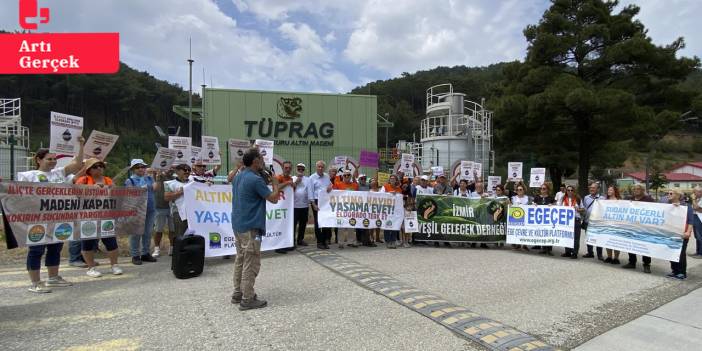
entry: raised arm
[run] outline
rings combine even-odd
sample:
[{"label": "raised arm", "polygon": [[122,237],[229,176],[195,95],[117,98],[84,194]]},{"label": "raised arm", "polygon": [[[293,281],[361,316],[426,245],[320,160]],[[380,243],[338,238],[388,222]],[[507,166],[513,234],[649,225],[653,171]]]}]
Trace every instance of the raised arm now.
[{"label": "raised arm", "polygon": [[83,167],[84,149],[85,140],[83,136],[79,136],[78,140],[79,142],[79,148],[78,152],[69,164],[65,166],[64,171],[66,175],[73,174],[80,171]]}]

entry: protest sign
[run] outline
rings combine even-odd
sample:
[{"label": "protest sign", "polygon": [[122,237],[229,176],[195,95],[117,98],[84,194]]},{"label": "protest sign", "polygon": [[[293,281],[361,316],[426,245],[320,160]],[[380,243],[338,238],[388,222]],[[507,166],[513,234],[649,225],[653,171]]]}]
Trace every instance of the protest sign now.
[{"label": "protest sign", "polygon": [[62,155],[67,155],[74,156],[78,153],[79,147],[79,138],[82,134],[83,126],[83,118],[76,116],[55,112],[50,112],[50,144],[49,148],[50,152]]},{"label": "protest sign", "polygon": [[575,216],[575,208],[566,206],[552,206],[521,205],[517,206],[509,206],[508,210],[507,227],[507,243],[512,244],[541,246],[541,245],[573,248],[574,244]]},{"label": "protest sign", "polygon": [[219,142],[217,137],[209,136],[202,136],[202,152],[201,157],[203,165],[221,165],[221,160]]},{"label": "protest sign", "polygon": [[190,149],[190,165],[193,166],[197,164],[202,164],[202,159],[201,157],[202,149],[201,147],[191,146]]},{"label": "protest sign", "polygon": [[330,192],[320,191],[319,196],[319,203],[318,222],[320,227],[349,228],[379,228],[391,230],[399,230],[404,220],[403,198],[401,194],[359,191],[348,191],[334,190]]},{"label": "protest sign", "polygon": [[405,213],[404,224],[404,232],[407,233],[414,233],[418,232],[418,226],[417,211],[406,211]]},{"label": "protest sign", "polygon": [[144,231],[147,193],[145,188],[129,187],[120,187],[104,188],[55,183],[0,182],[0,201],[3,215],[6,221],[5,234],[13,236],[19,246],[26,246],[56,243],[71,240],[93,239],[118,235],[141,235]]},{"label": "protest sign", "polygon": [[160,147],[157,151],[150,168],[164,171],[168,170],[176,159],[177,150]]},{"label": "protest sign", "polygon": [[[184,199],[187,204],[186,213],[189,230],[193,230],[196,235],[204,236],[205,242],[205,257],[212,257],[236,254],[235,239],[231,221],[232,205],[233,198],[231,185],[208,185],[196,182],[192,182],[184,187]],[[266,235],[262,238],[261,249],[263,251],[289,247],[293,247],[293,191],[291,187],[287,187],[281,192],[281,196],[277,204],[266,202]]]},{"label": "protest sign", "polygon": [[488,191],[489,192],[493,194],[495,193],[495,189],[497,185],[501,184],[501,176],[488,176],[488,185],[487,189]]},{"label": "protest sign", "polygon": [[687,207],[667,204],[621,200],[595,200],[588,221],[586,244],[672,261],[678,262],[682,246],[682,234],[685,227],[687,214]]},{"label": "protest sign", "polygon": [[515,182],[523,179],[523,175],[522,170],[523,170],[523,166],[522,162],[509,162],[508,165],[508,181],[515,181]]},{"label": "protest sign", "polygon": [[260,139],[255,139],[255,146],[257,146],[262,156],[263,156],[264,162],[267,166],[273,165],[273,159],[274,151],[273,149],[274,145],[273,141],[264,140]]},{"label": "protest sign", "polygon": [[104,160],[107,156],[116,143],[119,135],[115,135],[93,130],[91,133],[84,146],[84,158],[89,158],[93,157],[102,160]]},{"label": "protest sign", "polygon": [[442,175],[444,175],[444,170],[442,166],[434,166],[436,167],[431,167],[432,174],[436,177],[438,177]]},{"label": "protest sign", "polygon": [[235,166],[242,161],[244,153],[252,146],[248,140],[229,139],[228,144],[230,161],[234,167]]},{"label": "protest sign", "polygon": [[361,150],[360,155],[360,167],[363,167],[378,168],[379,159],[379,155],[378,153],[365,150]]},{"label": "protest sign", "polygon": [[415,158],[413,154],[409,154],[403,153],[401,156],[401,162],[398,171],[402,172],[405,176],[412,177],[413,177],[414,173],[413,170],[413,166]]},{"label": "protest sign", "polygon": [[342,170],[346,168],[346,165],[348,157],[346,156],[335,156],[334,161],[334,168],[336,168],[338,170]]},{"label": "protest sign", "polygon": [[544,183],[545,179],[545,168],[531,168],[530,173],[530,180],[529,187],[536,188],[536,187],[540,187]]},{"label": "protest sign", "polygon": [[473,165],[474,174],[476,174],[479,176],[477,177],[482,177],[482,164],[478,162],[474,162]]},{"label": "protest sign", "polygon": [[378,183],[380,187],[381,187],[389,181],[390,174],[389,173],[379,172],[377,174],[378,179]]},{"label": "protest sign", "polygon": [[460,168],[460,175],[459,179],[462,180],[464,179],[469,181],[473,181],[474,180],[474,176],[473,172],[474,170],[474,163],[471,161],[461,161]]},{"label": "protest sign", "polygon": [[492,199],[488,198],[473,198],[433,195],[417,195],[417,208],[419,227],[419,232],[413,234],[414,240],[423,241],[483,242],[481,243],[505,241],[505,230],[507,199],[503,198]]},{"label": "protest sign", "polygon": [[184,164],[191,165],[191,137],[168,136],[168,148],[176,150],[176,157],[173,163],[174,165]]}]

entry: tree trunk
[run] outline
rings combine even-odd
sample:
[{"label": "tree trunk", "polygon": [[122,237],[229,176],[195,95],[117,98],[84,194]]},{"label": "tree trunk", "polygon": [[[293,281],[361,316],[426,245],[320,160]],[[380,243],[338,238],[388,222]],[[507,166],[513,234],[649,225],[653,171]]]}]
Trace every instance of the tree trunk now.
[{"label": "tree trunk", "polygon": [[548,169],[551,181],[553,186],[552,191],[555,194],[559,190],[562,183],[562,178],[565,171],[559,168],[555,167],[549,167]]},{"label": "tree trunk", "polygon": [[579,142],[578,149],[579,158],[578,161],[578,192],[581,198],[588,194],[588,185],[590,165],[590,147],[588,143],[589,139],[586,133],[580,132],[582,133],[578,133]]}]

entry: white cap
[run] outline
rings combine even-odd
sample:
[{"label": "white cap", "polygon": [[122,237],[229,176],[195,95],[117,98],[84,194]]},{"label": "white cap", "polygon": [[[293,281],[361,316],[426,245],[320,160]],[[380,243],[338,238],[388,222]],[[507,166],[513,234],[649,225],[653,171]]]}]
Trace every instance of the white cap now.
[{"label": "white cap", "polygon": [[429,177],[426,175],[422,175],[421,178],[423,180],[429,180]]},{"label": "white cap", "polygon": [[359,173],[358,178],[365,178],[368,177],[364,174],[360,174]]},{"label": "white cap", "polygon": [[137,165],[141,165],[148,166],[143,160],[144,159],[132,159],[130,163],[130,169]]},{"label": "white cap", "polygon": [[352,174],[351,170],[347,169],[346,168],[343,172],[344,175],[348,175],[346,174],[350,175]]},{"label": "white cap", "polygon": [[306,165],[303,163],[299,163],[295,166],[298,167],[302,167],[306,169]]}]

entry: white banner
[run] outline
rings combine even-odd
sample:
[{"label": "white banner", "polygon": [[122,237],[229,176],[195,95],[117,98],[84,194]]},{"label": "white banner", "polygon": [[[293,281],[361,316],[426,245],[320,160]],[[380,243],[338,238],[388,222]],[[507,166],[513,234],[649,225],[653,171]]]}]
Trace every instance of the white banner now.
[{"label": "white banner", "polygon": [[546,170],[545,168],[531,168],[530,173],[530,180],[529,187],[534,188],[540,187],[544,183]]},{"label": "white banner", "polygon": [[687,215],[687,207],[667,204],[622,200],[595,200],[588,221],[586,244],[672,261],[678,262],[682,246],[682,234],[685,228]]},{"label": "white banner", "polygon": [[274,145],[273,141],[264,140],[260,139],[255,139],[255,145],[259,148],[260,153],[263,157],[265,165],[269,166],[273,164],[273,159],[274,151],[273,149]]},{"label": "white banner", "polygon": [[463,180],[464,179],[469,181],[473,181],[474,179],[474,162],[472,161],[461,161],[460,168],[460,175],[459,180]]},{"label": "white banner", "polygon": [[229,154],[230,162],[232,163],[231,167],[235,167],[238,163],[242,161],[244,153],[252,146],[248,140],[229,139],[228,142]]},{"label": "white banner", "polygon": [[508,181],[518,181],[523,179],[523,166],[522,162],[509,162],[508,165]]},{"label": "white banner", "polygon": [[201,156],[203,164],[208,165],[221,165],[221,160],[220,151],[218,138],[213,136],[202,136],[202,152]]},{"label": "white banner", "polygon": [[93,157],[102,160],[104,160],[107,156],[116,143],[119,135],[115,135],[93,130],[90,135],[85,144],[84,149],[84,158],[89,158]]},{"label": "white banner", "polygon": [[405,213],[404,224],[404,232],[407,233],[415,233],[419,231],[418,226],[417,211],[406,211]]},{"label": "white banner", "polygon": [[318,221],[320,227],[329,228],[380,228],[390,230],[399,230],[403,223],[404,217],[403,198],[401,194],[360,191],[348,191],[334,190],[330,192],[320,191],[319,196],[319,206]]},{"label": "white banner", "polygon": [[67,155],[74,156],[78,153],[79,147],[79,143],[78,138],[82,135],[83,125],[83,118],[81,117],[55,112],[50,112],[50,144],[49,148],[51,153],[55,153],[61,155]]},{"label": "white banner", "polygon": [[191,147],[191,137],[168,136],[168,148],[176,150],[176,157],[173,163],[174,165],[184,164],[191,165],[190,145]]},{"label": "white banner", "polygon": [[510,244],[531,245],[539,246],[543,245],[548,246],[555,246],[573,248],[574,244],[575,216],[575,208],[565,206],[521,205],[519,206],[509,206],[508,210],[507,225],[507,236],[506,243]]},{"label": "white banner", "polygon": [[[230,216],[232,211],[232,190],[230,185],[215,185],[209,186],[202,183],[192,182],[184,187],[184,200],[186,204],[186,212],[189,229],[194,230],[196,234],[205,237],[205,257],[212,257],[236,254],[235,239]],[[262,241],[261,247],[262,251],[293,247],[293,191],[291,187],[285,187],[277,204],[266,202],[266,234]]]},{"label": "white banner", "polygon": [[177,152],[177,150],[160,147],[157,152],[151,165],[151,168],[154,169],[165,171],[169,169],[175,160]]}]

